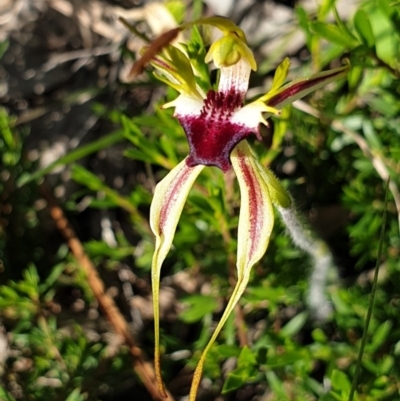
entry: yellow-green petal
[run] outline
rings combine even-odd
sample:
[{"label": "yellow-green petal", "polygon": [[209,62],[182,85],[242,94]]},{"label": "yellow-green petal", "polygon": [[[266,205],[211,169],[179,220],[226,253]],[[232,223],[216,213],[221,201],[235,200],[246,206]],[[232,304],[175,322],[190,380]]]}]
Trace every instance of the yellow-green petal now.
[{"label": "yellow-green petal", "polygon": [[274,93],[282,86],[286,79],[287,78],[290,66],[290,61],[288,57],[286,57],[283,61],[277,68],[275,72],[273,81],[270,89],[268,93],[269,96]]},{"label": "yellow-green petal", "polygon": [[189,401],[195,401],[197,392],[201,378],[205,359],[209,351],[229,316],[245,290],[250,277],[250,273],[254,264],[259,261],[266,251],[272,230],[274,221],[274,217],[271,200],[268,188],[256,164],[256,160],[246,141],[241,141],[234,149],[231,154],[231,162],[238,179],[241,193],[241,203],[238,232],[237,269],[237,283],[222,317],[201,356],[195,371],[191,389],[189,397]]},{"label": "yellow-green petal", "polygon": [[151,65],[159,71],[159,73],[155,74],[158,79],[182,93],[186,93],[201,98],[195,79],[194,73],[189,59],[185,53],[178,48],[173,46],[169,46],[163,50],[163,54],[156,55],[150,60]]},{"label": "yellow-green petal", "polygon": [[155,339],[155,354],[154,359],[156,378],[159,389],[165,394],[161,373],[160,360],[159,317],[159,287],[161,266],[171,247],[178,222],[189,192],[194,182],[204,166],[187,167],[186,158],[170,172],[156,187],[150,210],[150,225],[152,230],[156,237],[156,241],[155,250],[153,255],[151,276],[152,280],[153,305],[154,315]]}]

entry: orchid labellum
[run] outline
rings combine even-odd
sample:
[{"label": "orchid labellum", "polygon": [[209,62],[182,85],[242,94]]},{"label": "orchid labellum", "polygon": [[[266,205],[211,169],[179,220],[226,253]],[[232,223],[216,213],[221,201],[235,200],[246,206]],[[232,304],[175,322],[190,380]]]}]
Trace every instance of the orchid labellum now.
[{"label": "orchid labellum", "polygon": [[[197,66],[188,56],[184,46],[157,43],[158,54],[145,52],[144,56],[155,67],[158,78],[179,92],[179,96],[172,102],[163,107],[175,107],[175,115],[185,132],[190,147],[189,155],[176,166],[156,187],[150,211],[150,225],[157,239],[152,264],[152,282],[155,330],[155,369],[160,390],[164,392],[161,376],[159,330],[159,287],[161,266],[171,247],[179,219],[190,190],[199,174],[207,166],[215,166],[226,172],[231,169],[235,172],[240,188],[241,204],[237,239],[237,282],[222,317],[201,356],[194,374],[189,400],[195,401],[206,355],[246,288],[252,267],[259,261],[266,251],[274,222],[273,204],[278,209],[293,235],[301,236],[290,196],[270,170],[261,164],[245,139],[254,134],[260,140],[259,123],[267,124],[266,117],[278,113],[282,107],[344,76],[348,70],[346,66],[326,71],[285,84],[290,64],[287,58],[279,65],[268,93],[250,103],[245,102],[251,70],[256,70],[256,63],[242,30],[225,18],[213,17],[180,26],[182,30],[198,25],[208,25],[219,29],[223,36],[211,45],[205,59],[207,63],[212,61],[219,72],[219,81],[217,90],[210,89],[206,91],[199,84]],[[319,249],[313,250],[313,243],[299,239],[295,243],[311,253],[318,253]],[[174,38],[177,32],[176,28],[170,36]]]}]

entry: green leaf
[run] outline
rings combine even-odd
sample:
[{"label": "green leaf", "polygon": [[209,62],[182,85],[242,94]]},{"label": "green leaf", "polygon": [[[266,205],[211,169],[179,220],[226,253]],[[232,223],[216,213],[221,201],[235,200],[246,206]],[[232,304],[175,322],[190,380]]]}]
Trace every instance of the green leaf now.
[{"label": "green leaf", "polygon": [[181,23],[185,17],[186,10],[185,5],[182,1],[171,0],[167,2],[166,1],[165,6],[172,15],[174,18],[176,22]]},{"label": "green leaf", "polygon": [[234,345],[221,344],[214,347],[213,348],[213,352],[219,356],[225,359],[231,357],[237,357],[239,353],[240,349],[238,346]]},{"label": "green leaf", "polygon": [[369,14],[370,21],[375,39],[375,45],[377,56],[382,60],[391,66],[394,66],[399,60],[399,40],[392,22],[384,13],[381,9],[377,8],[374,12]]},{"label": "green leaf", "polygon": [[257,365],[257,361],[256,356],[247,346],[244,346],[239,356],[238,361],[238,366],[241,367],[246,367],[253,366]]},{"label": "green leaf", "polygon": [[222,393],[224,394],[237,389],[250,382],[255,380],[257,378],[258,370],[256,369],[257,363],[256,355],[246,346],[244,346],[239,356],[236,369],[229,373],[223,387]]},{"label": "green leaf", "polygon": [[222,392],[224,394],[235,390],[239,388],[256,380],[257,378],[257,370],[253,368],[240,367],[229,373],[223,387]]},{"label": "green leaf", "polygon": [[83,394],[82,396],[80,389],[78,388],[74,390],[73,390],[66,399],[66,401],[85,401],[85,398]]},{"label": "green leaf", "polygon": [[359,85],[363,78],[364,70],[365,69],[359,66],[356,66],[352,63],[352,67],[347,77],[348,83],[349,86],[351,90],[353,90]]},{"label": "green leaf", "polygon": [[23,273],[24,278],[26,282],[27,286],[32,287],[32,291],[36,292],[38,290],[38,286],[40,279],[36,268],[32,263]]},{"label": "green leaf", "polygon": [[391,355],[386,355],[380,363],[379,366],[379,374],[382,375],[389,375],[395,363],[395,360],[393,356]]},{"label": "green leaf", "polygon": [[305,323],[308,317],[308,313],[306,312],[302,312],[293,318],[281,329],[280,334],[285,337],[292,337],[298,333],[301,330]]},{"label": "green leaf", "polygon": [[286,392],[284,384],[275,372],[271,371],[267,371],[266,374],[267,381],[269,386],[273,392],[276,396],[276,399],[284,401],[289,400],[288,396]]},{"label": "green leaf", "polygon": [[394,346],[394,355],[398,357],[400,354],[400,339],[399,342],[398,340]]},{"label": "green leaf", "polygon": [[184,311],[180,314],[180,319],[187,323],[193,323],[198,321],[202,319],[206,315],[215,311],[217,303],[214,297],[211,296],[194,295],[184,298],[184,302],[188,303],[190,305],[189,308]]},{"label": "green leaf", "polygon": [[0,388],[0,399],[6,401],[16,401],[15,398],[10,395],[8,391],[6,391],[1,385]]},{"label": "green leaf", "polygon": [[354,21],[354,26],[362,41],[367,47],[371,48],[375,45],[375,40],[371,24],[369,18],[367,14],[364,10],[360,9],[355,13],[353,23]]},{"label": "green leaf", "polygon": [[365,100],[368,105],[375,111],[381,114],[387,118],[395,117],[399,115],[399,111],[400,105],[398,101],[398,97],[394,96],[383,91],[377,91],[374,95],[368,96]]},{"label": "green leaf", "polygon": [[5,144],[9,150],[14,150],[17,146],[15,138],[11,129],[11,120],[6,110],[2,107],[0,107],[0,140],[4,141]]},{"label": "green leaf", "polygon": [[367,350],[370,352],[374,352],[378,350],[383,344],[386,340],[392,328],[392,323],[388,320],[387,320],[378,327],[375,331],[373,335],[371,340],[367,346]]},{"label": "green leaf", "polygon": [[116,206],[123,208],[129,212],[133,218],[138,221],[142,221],[142,217],[136,208],[129,199],[122,196],[116,191],[108,187],[102,180],[82,166],[76,164],[72,166],[71,173],[72,179],[86,186],[93,191],[102,191],[111,202]]},{"label": "green leaf", "polygon": [[312,39],[313,35],[310,29],[310,24],[309,17],[306,11],[303,7],[296,5],[295,11],[297,18],[298,22],[306,37],[306,42],[308,49],[311,49],[312,43]]},{"label": "green leaf", "polygon": [[0,295],[1,293],[0,301],[0,305],[5,305],[9,303],[10,301],[14,302],[18,300],[18,294],[15,290],[9,286],[3,285],[4,286],[0,286]]},{"label": "green leaf", "polygon": [[321,328],[317,328],[312,331],[312,337],[315,342],[322,343],[326,344],[328,341],[328,339],[326,335],[322,329]]},{"label": "green leaf", "polygon": [[362,127],[365,138],[366,138],[371,149],[377,151],[382,151],[382,143],[378,133],[376,131],[371,121],[369,120],[365,120]]},{"label": "green leaf", "polygon": [[320,5],[318,11],[318,19],[320,20],[324,20],[334,4],[335,4],[335,0],[324,0],[320,2]]},{"label": "green leaf", "polygon": [[9,46],[9,43],[6,39],[5,41],[0,42],[0,59],[2,58],[4,54],[7,50]]},{"label": "green leaf", "polygon": [[343,372],[336,369],[335,368],[332,372],[331,379],[332,386],[334,390],[339,391],[340,391],[342,395],[346,396],[350,393],[351,383],[347,375]]},{"label": "green leaf", "polygon": [[133,254],[135,248],[127,246],[125,247],[119,244],[115,247],[112,247],[102,241],[93,241],[95,240],[85,243],[85,249],[88,253],[90,257],[99,257],[97,256],[106,257],[114,261],[118,261],[124,258],[128,257]]},{"label": "green leaf", "polygon": [[195,77],[197,82],[204,91],[208,91],[212,86],[210,80],[210,76],[208,66],[205,59],[207,53],[206,49],[204,45],[202,36],[198,27],[194,26],[192,30],[191,36],[191,40],[186,44],[188,56],[195,71]]},{"label": "green leaf", "polygon": [[285,352],[279,353],[274,354],[276,355],[267,355],[267,363],[266,363],[269,368],[276,368],[295,364],[298,361],[307,360],[309,357],[309,352],[305,349],[292,349],[294,350],[289,350]]},{"label": "green leaf", "polygon": [[345,31],[341,29],[336,25],[324,23],[317,21],[310,25],[314,31],[314,32],[318,34],[327,40],[342,46],[345,48],[352,48],[358,45],[357,41]]},{"label": "green leaf", "polygon": [[60,263],[53,268],[50,274],[44,282],[39,285],[39,292],[42,294],[48,290],[58,279],[63,272],[65,270],[66,266],[64,263]]},{"label": "green leaf", "polygon": [[335,6],[333,6],[332,9],[336,23],[339,29],[350,37],[354,40],[356,41],[357,39],[350,30],[347,25],[341,18]]}]

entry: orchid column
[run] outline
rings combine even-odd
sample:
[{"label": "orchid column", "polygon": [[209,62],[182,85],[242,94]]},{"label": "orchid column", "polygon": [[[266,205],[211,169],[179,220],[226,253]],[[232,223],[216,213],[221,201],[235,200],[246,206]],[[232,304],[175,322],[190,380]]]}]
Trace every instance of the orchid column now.
[{"label": "orchid column", "polygon": [[233,169],[238,179],[241,197],[241,204],[238,228],[237,255],[237,282],[222,317],[201,356],[194,374],[189,400],[195,400],[206,356],[228,318],[247,286],[252,268],[266,252],[274,223],[273,204],[277,207],[289,229],[295,243],[317,258],[330,252],[310,236],[297,218],[291,198],[270,170],[262,165],[246,140],[253,133],[260,140],[259,123],[267,124],[265,119],[272,114],[279,114],[280,108],[347,74],[348,66],[327,71],[283,85],[287,77],[290,63],[286,58],[277,69],[269,92],[250,104],[244,105],[251,70],[256,70],[256,63],[242,30],[227,19],[213,17],[182,25],[181,30],[197,25],[206,24],[218,28],[222,33],[222,37],[212,44],[205,59],[207,63],[212,61],[220,73],[219,83],[216,91],[210,88],[206,91],[199,85],[196,64],[189,59],[184,47],[168,45],[159,54],[151,56],[151,63],[158,72],[157,77],[178,91],[179,95],[175,100],[163,107],[175,107],[175,116],[185,131],[190,148],[189,155],[168,174],[156,187],[150,211],[150,224],[156,238],[156,242],[152,265],[152,279],[155,331],[155,368],[160,391],[164,391],[161,376],[159,330],[159,287],[161,266],[171,247],[176,228],[187,197],[194,182],[205,166],[216,166],[224,172]]}]

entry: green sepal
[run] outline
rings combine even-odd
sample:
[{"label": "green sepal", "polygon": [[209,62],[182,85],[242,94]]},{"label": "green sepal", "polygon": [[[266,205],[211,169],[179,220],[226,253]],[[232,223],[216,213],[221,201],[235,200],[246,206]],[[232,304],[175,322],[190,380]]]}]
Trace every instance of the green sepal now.
[{"label": "green sepal", "polygon": [[154,58],[150,63],[159,71],[164,75],[156,74],[155,75],[158,79],[180,92],[184,92],[200,96],[197,87],[196,82],[191,63],[189,59],[184,52],[182,52],[179,48],[172,46],[168,46],[164,51],[164,55],[160,55]]},{"label": "green sepal", "polygon": [[270,89],[268,93],[260,99],[260,100],[265,102],[268,98],[272,97],[274,94],[278,92],[279,88],[282,86],[286,79],[288,75],[290,66],[290,61],[288,57],[286,57],[281,64],[279,64],[275,72],[272,84]]},{"label": "green sepal", "polygon": [[270,91],[274,91],[278,89],[282,86],[288,75],[289,70],[291,62],[287,56],[283,61],[277,68],[275,72],[273,82]]}]

